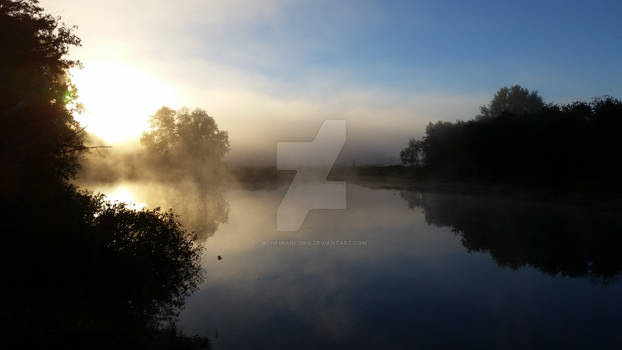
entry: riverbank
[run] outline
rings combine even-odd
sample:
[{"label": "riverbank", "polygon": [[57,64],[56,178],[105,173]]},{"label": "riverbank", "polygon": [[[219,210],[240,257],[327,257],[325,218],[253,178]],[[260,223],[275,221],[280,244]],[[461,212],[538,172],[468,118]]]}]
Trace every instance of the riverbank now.
[{"label": "riverbank", "polygon": [[[562,201],[569,204],[587,205],[613,209],[617,211],[622,209],[622,189],[618,184],[612,185],[600,183],[567,184],[563,185],[511,184],[483,182],[440,181],[416,175],[416,170],[398,165],[392,166],[336,167],[331,170],[328,181],[343,181],[369,188],[461,194],[470,195],[507,196],[517,200]],[[231,175],[237,185],[244,188],[253,190],[264,189],[270,189],[290,183],[296,172],[278,170],[274,167],[231,167]]]}]

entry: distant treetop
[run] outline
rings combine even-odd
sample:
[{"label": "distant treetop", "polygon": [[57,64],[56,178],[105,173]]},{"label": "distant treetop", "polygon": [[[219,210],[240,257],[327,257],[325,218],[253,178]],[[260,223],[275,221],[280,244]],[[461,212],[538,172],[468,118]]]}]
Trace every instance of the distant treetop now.
[{"label": "distant treetop", "polygon": [[486,118],[490,118],[497,117],[504,113],[509,113],[515,115],[520,115],[533,113],[539,111],[544,107],[544,103],[542,99],[538,94],[537,91],[531,91],[518,85],[515,85],[511,87],[504,87],[499,89],[489,104],[489,105],[480,107],[480,114],[477,119]]}]

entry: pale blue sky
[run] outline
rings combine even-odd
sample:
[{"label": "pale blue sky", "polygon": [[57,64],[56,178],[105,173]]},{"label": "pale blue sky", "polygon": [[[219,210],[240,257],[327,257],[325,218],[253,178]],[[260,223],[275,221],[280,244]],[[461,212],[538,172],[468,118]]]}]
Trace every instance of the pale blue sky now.
[{"label": "pale blue sky", "polygon": [[[75,75],[89,115],[82,120],[89,129],[111,142],[135,139],[147,124],[147,117],[162,105],[205,108],[231,136],[233,158],[246,152],[262,153],[264,159],[273,159],[277,140],[310,139],[324,119],[348,119],[350,148],[375,160],[394,159],[410,137],[419,137],[429,121],[472,118],[500,87],[516,84],[539,91],[547,102],[566,102],[605,95],[622,96],[622,1],[333,1],[229,0],[223,1],[171,0],[41,0],[44,7],[78,27],[84,46],[72,54],[84,62],[85,69]],[[127,126],[121,130],[112,126],[121,122]]]}]

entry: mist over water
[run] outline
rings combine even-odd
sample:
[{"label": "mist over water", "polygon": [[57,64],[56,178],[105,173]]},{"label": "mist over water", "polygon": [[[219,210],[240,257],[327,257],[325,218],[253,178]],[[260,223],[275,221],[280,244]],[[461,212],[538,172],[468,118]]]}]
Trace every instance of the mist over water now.
[{"label": "mist over water", "polygon": [[[207,277],[197,293],[189,297],[179,324],[185,331],[210,337],[215,347],[328,348],[383,346],[389,338],[395,346],[436,348],[457,347],[514,347],[545,348],[552,343],[580,347],[596,345],[606,347],[616,343],[615,331],[622,311],[621,292],[622,259],[617,249],[621,243],[618,236],[622,223],[614,208],[591,208],[585,205],[482,195],[418,192],[402,189],[376,189],[349,184],[347,210],[312,210],[299,232],[276,231],[276,211],[287,189],[285,183],[273,189],[250,190],[238,188],[224,190],[223,197],[229,208],[228,215],[204,241],[206,249],[202,262]],[[213,220],[213,207],[199,206],[194,186],[141,182],[128,182],[91,188],[108,194],[125,193],[129,199],[149,206],[182,204],[181,220]]]},{"label": "mist over water", "polygon": [[622,99],[621,71],[622,3],[614,1],[548,3],[484,1],[480,3],[424,1],[297,1],[31,0],[0,0],[0,210],[3,226],[3,342],[25,349],[338,349],[361,348],[420,349],[621,349],[622,235]]},{"label": "mist over water", "polygon": [[[545,105],[537,94],[517,86],[501,89],[479,117],[467,122],[430,124],[423,139],[413,139],[399,155],[405,166],[356,166],[357,151],[372,161],[372,154],[361,145],[375,136],[356,130],[347,136],[344,149],[332,133],[315,154],[300,145],[316,136],[292,126],[288,145],[277,162],[257,156],[238,163],[240,153],[225,161],[230,147],[228,133],[220,129],[213,118],[202,110],[160,108],[150,119],[150,126],[138,144],[92,152],[84,158],[78,184],[111,200],[135,203],[134,209],[172,208],[183,227],[194,234],[205,251],[199,262],[205,277],[196,294],[189,295],[176,326],[187,334],[198,334],[218,348],[329,348],[394,346],[400,348],[549,348],[553,346],[610,348],[619,343],[616,326],[621,320],[620,296],[622,211],[618,196],[608,194],[606,183],[566,182],[555,174],[593,181],[600,178],[566,152],[566,162],[548,163],[548,153],[530,157],[533,167],[516,166],[515,157],[505,157],[506,164],[496,160],[502,146],[492,147],[501,136],[514,140],[505,151],[527,157],[512,126],[536,125],[530,131],[542,137],[538,127],[559,119],[527,114],[517,117],[495,109],[504,99],[531,96],[537,113],[571,116],[563,121],[574,126],[592,123],[613,123],[612,111],[620,111],[621,101],[609,99],[563,106]],[[314,187],[298,192],[290,202],[283,198],[300,181],[318,181],[346,181],[347,206],[314,205]],[[559,179],[559,184],[544,191],[525,191],[511,174],[526,173],[522,180]],[[279,231],[279,213],[284,212],[291,218],[305,212],[305,208],[325,208],[311,211],[298,231]],[[504,175],[494,187],[467,181],[457,185],[444,182],[481,174],[479,180],[494,179],[497,170]],[[588,142],[600,136],[595,132],[581,142],[614,152],[617,139],[609,138],[612,144]],[[556,144],[553,137],[533,138],[531,146]],[[263,147],[273,135],[265,135],[265,142],[258,142],[253,152],[271,154]],[[575,190],[594,183],[594,193],[565,191],[563,185]],[[606,162],[596,169],[617,169],[617,165]],[[321,163],[334,155],[336,165]],[[562,139],[579,142],[555,132]],[[582,172],[565,171],[582,167]]]},{"label": "mist over water", "polygon": [[221,224],[227,221],[228,217],[229,205],[222,192],[209,191],[209,193],[201,192],[204,188],[191,181],[186,181],[175,183],[166,183],[154,181],[132,181],[114,183],[103,183],[83,184],[92,192],[106,194],[107,198],[112,201],[126,202],[137,209],[150,208],[174,209],[175,214],[178,215],[187,230],[195,232],[200,240],[204,240],[213,235]]}]

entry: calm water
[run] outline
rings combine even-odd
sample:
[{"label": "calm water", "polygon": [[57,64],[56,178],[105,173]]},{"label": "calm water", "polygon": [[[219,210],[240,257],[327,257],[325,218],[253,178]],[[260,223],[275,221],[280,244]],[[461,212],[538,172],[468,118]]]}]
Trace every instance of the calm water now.
[{"label": "calm water", "polygon": [[[614,348],[622,346],[622,283],[617,283],[622,267],[622,221],[615,212],[593,211],[587,207],[522,201],[490,197],[410,192],[397,190],[372,189],[349,185],[348,210],[312,211],[299,232],[279,232],[275,230],[276,210],[286,189],[252,191],[232,190],[224,194],[229,216],[205,237],[206,253],[203,263],[206,270],[206,279],[200,290],[189,298],[179,326],[188,333],[210,336],[216,349],[245,348],[299,348],[310,349],[354,347],[403,348]],[[213,219],[214,205],[188,205],[195,202],[191,194],[181,195],[171,202],[161,192],[132,184],[98,188],[123,200],[132,200],[147,206],[185,203],[185,217],[195,221],[202,216],[189,211],[204,211],[207,218]]]}]

